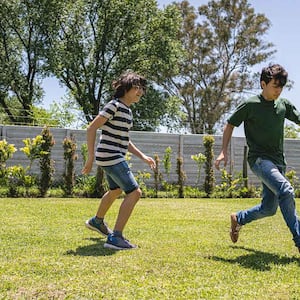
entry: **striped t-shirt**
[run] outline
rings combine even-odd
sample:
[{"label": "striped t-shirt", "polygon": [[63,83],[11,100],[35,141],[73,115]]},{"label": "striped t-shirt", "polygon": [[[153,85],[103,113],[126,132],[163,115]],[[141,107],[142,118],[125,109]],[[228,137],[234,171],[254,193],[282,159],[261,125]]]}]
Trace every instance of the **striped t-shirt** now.
[{"label": "striped t-shirt", "polygon": [[100,166],[111,166],[119,163],[125,160],[125,156],[128,149],[129,137],[129,131],[132,126],[132,113],[130,108],[116,98],[105,105],[103,110],[98,114],[108,119],[106,123],[102,126],[102,130],[96,152],[96,164]]}]

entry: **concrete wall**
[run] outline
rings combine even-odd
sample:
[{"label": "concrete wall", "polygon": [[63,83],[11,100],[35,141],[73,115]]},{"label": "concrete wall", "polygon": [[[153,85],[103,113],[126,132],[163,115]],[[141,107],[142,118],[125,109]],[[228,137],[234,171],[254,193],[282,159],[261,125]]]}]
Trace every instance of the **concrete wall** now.
[{"label": "concrete wall", "polygon": [[[197,177],[198,171],[196,163],[191,159],[191,155],[196,154],[200,152],[204,154],[203,135],[191,135],[144,132],[131,132],[131,140],[136,146],[146,154],[153,157],[156,153],[162,161],[165,153],[165,149],[169,146],[172,148],[171,171],[169,182],[177,182],[176,163],[178,155],[182,156],[184,164],[183,166],[187,177],[186,182],[187,185],[195,185],[197,181]],[[75,164],[76,170],[76,174],[79,176],[83,165],[82,157],[80,151],[82,144],[86,143],[86,130],[76,130],[52,128],[50,130],[55,140],[55,144],[52,151],[52,158],[55,162],[55,179],[60,180],[64,171],[63,147],[62,143],[64,138],[73,135],[77,143],[77,149],[78,159]],[[8,143],[13,144],[18,150],[14,155],[12,159],[8,160],[7,165],[19,165],[28,166],[29,161],[23,152],[18,149],[24,147],[23,139],[28,138],[32,138],[42,133],[42,127],[10,126],[0,126],[0,139],[6,139]],[[233,137],[230,146],[231,165],[234,174],[242,171],[245,140],[243,137]],[[296,171],[298,176],[300,176],[300,162],[299,158],[300,150],[300,140],[292,139],[286,139],[285,145],[288,167],[288,171],[292,168]],[[152,173],[148,166],[133,155],[131,159],[132,170],[135,174],[139,171],[144,171]],[[216,157],[219,153],[221,148],[222,136],[215,136],[214,152]],[[260,183],[248,167],[249,184],[258,184]],[[36,162],[31,171],[38,173],[39,171],[38,163]],[[220,173],[215,169],[215,175],[217,183],[220,182]],[[160,165],[160,171],[164,174],[164,178],[167,179],[162,162]],[[204,168],[202,168],[200,180],[201,185],[204,179]],[[148,183],[153,183],[153,177]],[[228,165],[227,170],[230,170]]]}]

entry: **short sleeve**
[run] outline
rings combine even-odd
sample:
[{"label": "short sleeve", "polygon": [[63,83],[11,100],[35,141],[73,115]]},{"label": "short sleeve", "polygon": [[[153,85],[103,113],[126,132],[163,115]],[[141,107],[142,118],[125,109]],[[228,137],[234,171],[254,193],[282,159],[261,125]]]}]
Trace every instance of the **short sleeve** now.
[{"label": "short sleeve", "polygon": [[105,105],[103,109],[99,112],[99,115],[104,117],[109,120],[111,120],[114,116],[117,110],[118,106],[118,102],[114,100],[111,101]]},{"label": "short sleeve", "polygon": [[248,107],[247,102],[243,102],[238,106],[232,115],[228,118],[227,122],[232,125],[236,127],[238,127],[241,123],[247,119],[248,111]]}]

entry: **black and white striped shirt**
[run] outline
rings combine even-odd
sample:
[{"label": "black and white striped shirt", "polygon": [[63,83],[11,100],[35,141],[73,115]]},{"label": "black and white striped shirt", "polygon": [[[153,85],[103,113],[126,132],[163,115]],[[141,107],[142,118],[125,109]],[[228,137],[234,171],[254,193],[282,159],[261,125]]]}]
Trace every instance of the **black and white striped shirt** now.
[{"label": "black and white striped shirt", "polygon": [[105,105],[103,110],[98,114],[108,119],[106,123],[102,126],[102,130],[96,152],[96,164],[102,166],[111,166],[121,162],[125,160],[125,156],[127,152],[128,148],[129,138],[129,131],[132,126],[132,113],[130,108],[116,98]]}]

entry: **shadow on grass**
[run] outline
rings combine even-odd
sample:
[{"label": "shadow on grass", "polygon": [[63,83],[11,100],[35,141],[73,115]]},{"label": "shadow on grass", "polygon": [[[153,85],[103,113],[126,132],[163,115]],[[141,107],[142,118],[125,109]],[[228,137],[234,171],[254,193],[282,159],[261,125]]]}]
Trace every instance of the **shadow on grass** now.
[{"label": "shadow on grass", "polygon": [[69,250],[63,254],[66,254],[64,255],[83,256],[107,256],[115,254],[118,250],[108,249],[103,247],[105,241],[99,238],[88,238],[86,239],[95,242],[94,244],[87,245],[76,248],[76,250]]},{"label": "shadow on grass", "polygon": [[277,255],[277,254],[260,251],[253,249],[240,246],[231,246],[232,249],[241,250],[245,250],[249,252],[248,254],[242,255],[233,259],[225,258],[214,256],[207,257],[216,261],[220,261],[228,263],[237,264],[241,265],[242,267],[256,270],[261,271],[267,271],[271,270],[271,265],[285,265],[297,262],[300,268],[300,257],[292,256],[294,257],[285,257]]}]

